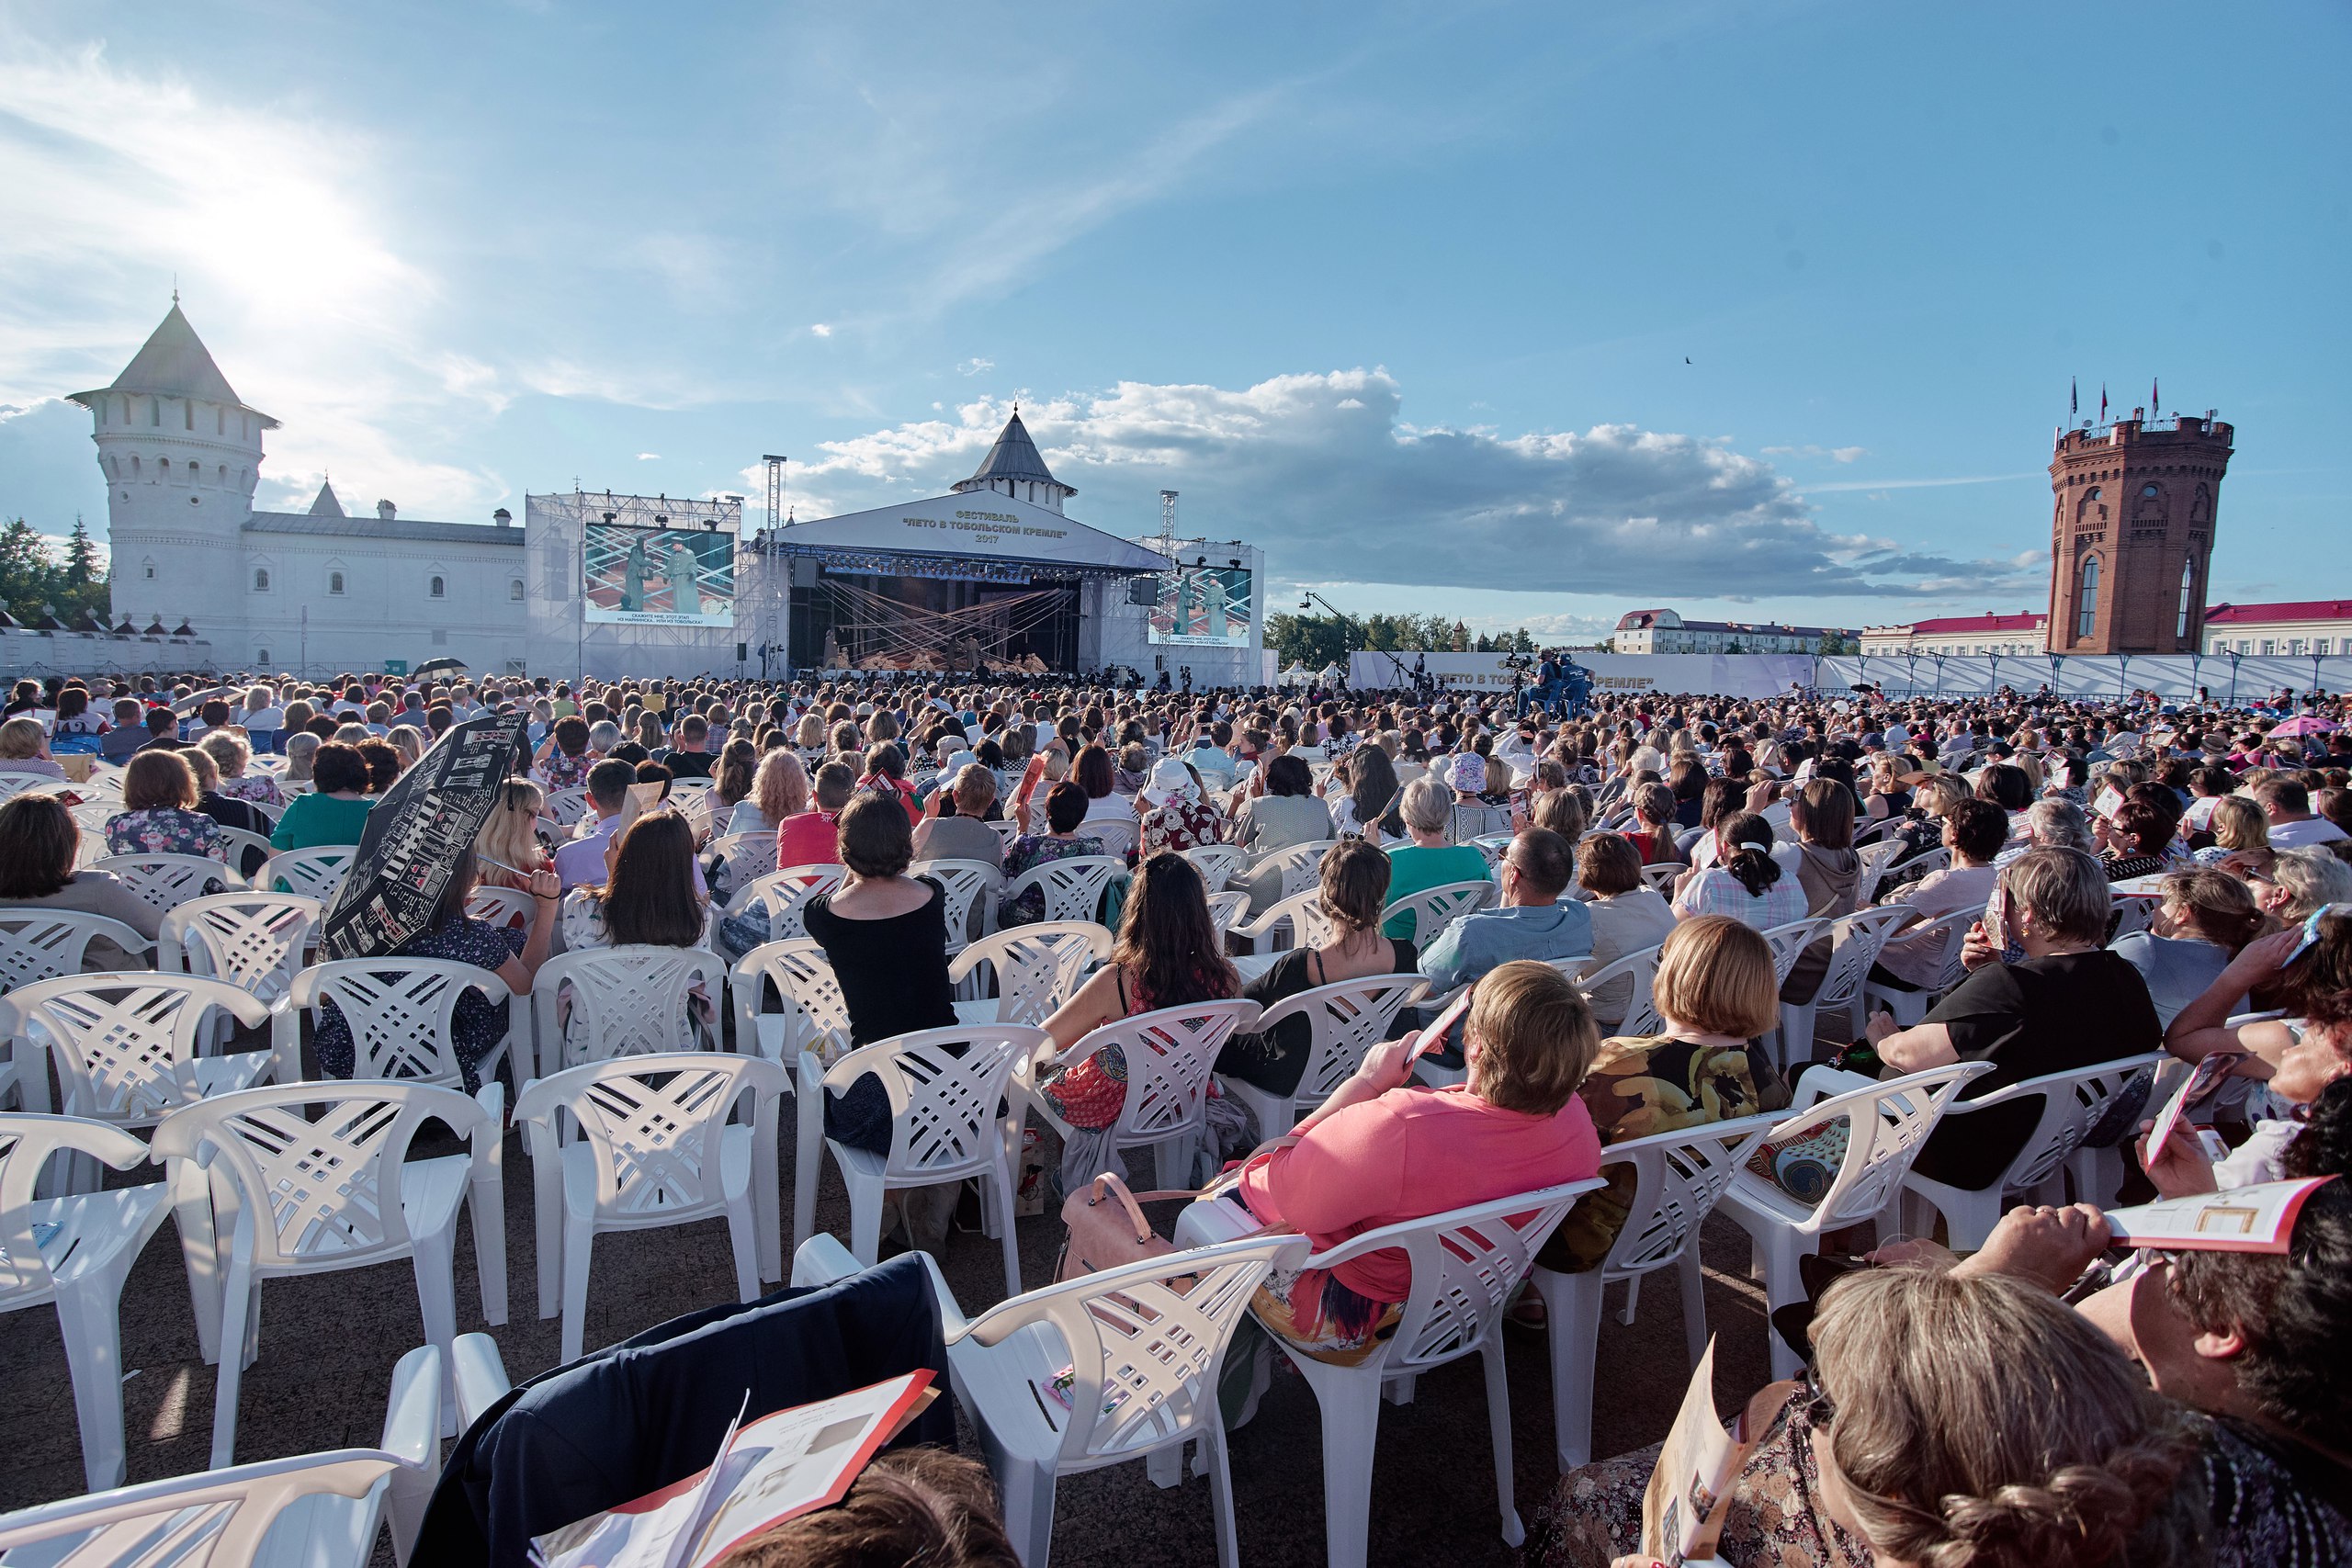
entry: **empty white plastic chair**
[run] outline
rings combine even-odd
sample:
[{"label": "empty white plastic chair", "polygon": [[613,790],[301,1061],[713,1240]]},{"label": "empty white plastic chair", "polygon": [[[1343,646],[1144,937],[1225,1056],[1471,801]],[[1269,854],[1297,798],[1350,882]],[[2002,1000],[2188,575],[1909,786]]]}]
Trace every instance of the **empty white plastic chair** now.
[{"label": "empty white plastic chair", "polygon": [[[1984,1110],[2040,1100],[2039,1118],[2030,1135],[1998,1178],[1983,1190],[1963,1189],[1927,1178],[1914,1169],[1905,1176],[1904,1190],[1911,1202],[1930,1206],[1946,1218],[1950,1247],[1960,1252],[1981,1248],[2005,1212],[2007,1193],[2029,1193],[2057,1179],[2087,1134],[2143,1072],[2151,1072],[2168,1058],[2160,1051],[2024,1080],[1973,1099],[1954,1100],[1944,1114],[1955,1138]],[[1928,1234],[1925,1214],[1909,1226],[1917,1235]]]},{"label": "empty white plastic chair", "polygon": [[1224,889],[1232,877],[1242,870],[1249,859],[1247,852],[1237,846],[1223,843],[1197,845],[1179,852],[1198,869],[1212,897]]},{"label": "empty white plastic chair", "polygon": [[71,1564],[71,1568],[155,1568],[166,1562],[217,1568],[363,1568],[371,1562],[379,1528],[389,1523],[396,1562],[405,1568],[438,1473],[444,1365],[439,1350],[426,1345],[408,1351],[395,1366],[380,1448],[334,1450],[180,1476],[54,1502],[0,1516],[0,1551],[9,1562]]},{"label": "empty white plastic chair", "polygon": [[330,908],[357,850],[357,845],[320,845],[274,854],[254,875],[252,886],[263,891],[286,891],[318,899]]},{"label": "empty white plastic chair", "polygon": [[[177,1222],[192,1280],[219,1279],[218,1366],[211,1463],[218,1469],[232,1462],[241,1372],[258,1354],[260,1285],[268,1279],[341,1270],[407,1258],[415,1275],[426,1342],[442,1350],[445,1369],[455,1331],[454,1250],[458,1210],[470,1203],[484,1320],[496,1326],[506,1317],[505,1249],[500,1161],[503,1087],[489,1083],[476,1098],[428,1085],[379,1082],[283,1085],[221,1095],[175,1111],[156,1127],[150,1147],[172,1168]],[[469,1154],[410,1161],[405,1156],[415,1134],[428,1121],[440,1121],[469,1144]]]},{"label": "empty white plastic chair", "polygon": [[1272,1337],[1317,1396],[1321,1417],[1327,1548],[1329,1568],[1362,1568],[1367,1560],[1374,1457],[1384,1384],[1396,1383],[1398,1402],[1409,1399],[1415,1376],[1475,1352],[1483,1359],[1502,1538],[1512,1547],[1523,1543],[1524,1532],[1515,1506],[1508,1387],[1500,1321],[1505,1309],[1531,1269],[1533,1256],[1577,1198],[1603,1185],[1591,1179],[1543,1189],[1373,1229],[1303,1261],[1303,1268],[1326,1269],[1387,1248],[1404,1250],[1411,1265],[1411,1290],[1395,1330],[1354,1367],[1322,1361]]},{"label": "empty white plastic chair", "polygon": [[[1120,1047],[1125,1062],[1125,1090],[1119,1117],[1108,1131],[1109,1146],[1114,1151],[1147,1145],[1155,1149],[1161,1189],[1184,1187],[1192,1149],[1204,1129],[1206,1091],[1216,1055],[1235,1031],[1254,1028],[1261,1015],[1260,1004],[1244,998],[1195,1003],[1139,1013],[1096,1027],[1059,1055],[1057,1065],[1067,1072],[1109,1045]],[[1012,1080],[1021,1099],[1068,1139],[1074,1131],[1039,1093],[1033,1059],[1018,1065]]]},{"label": "empty white plastic chair", "polygon": [[1096,921],[1104,892],[1113,878],[1125,872],[1125,862],[1115,856],[1072,856],[1040,863],[1009,882],[1001,897],[1008,905],[1034,887],[1043,895],[1044,908],[1043,923]]},{"label": "empty white plastic chair", "polygon": [[107,871],[161,914],[191,898],[243,888],[246,881],[225,863],[206,857],[179,854],[105,855],[90,863],[88,869]]},{"label": "empty white plastic chair", "polygon": [[1550,1349],[1558,1465],[1564,1473],[1590,1461],[1591,1395],[1605,1287],[1626,1281],[1629,1297],[1622,1321],[1632,1322],[1632,1293],[1644,1275],[1670,1266],[1678,1268],[1688,1345],[1694,1367],[1708,1340],[1698,1236],[1705,1220],[1738,1169],[1769,1134],[1778,1116],[1764,1114],[1659,1134],[1611,1145],[1603,1149],[1602,1178],[1608,1179],[1612,1166],[1631,1166],[1634,1185],[1623,1226],[1607,1257],[1592,1269],[1565,1273],[1535,1266],[1530,1279],[1544,1302]]},{"label": "empty white plastic chair", "polygon": [[[127,957],[149,952],[154,945],[123,922],[86,912],[25,908],[0,910],[0,994],[44,980],[83,974],[90,942],[103,938]],[[48,1075],[40,1053],[28,1043],[17,1046],[0,1040],[7,1054],[0,1059],[0,1105],[14,1092],[24,1111],[44,1113],[51,1109]]]},{"label": "empty white plastic chair", "polygon": [[[635,1055],[572,1067],[526,1086],[515,1103],[515,1122],[525,1127],[533,1163],[540,1317],[555,1315],[560,1271],[562,1363],[582,1355],[593,1239],[597,1232],[663,1227],[724,1215],[729,1224],[741,1301],[757,1300],[761,1278],[781,1275],[777,1101],[788,1085],[783,1066],[752,1055],[682,1052]],[[572,1119],[580,1136],[559,1138],[559,1111]],[[746,1095],[752,1100],[749,1122],[729,1117]]]},{"label": "empty white plastic chair", "polygon": [[130,1131],[150,1127],[168,1112],[210,1095],[249,1088],[270,1075],[273,1061],[267,1050],[198,1056],[198,1037],[211,1010],[220,1008],[247,1027],[258,1027],[269,1018],[269,1006],[242,988],[220,980],[145,971],[63,976],[17,988],[0,1000],[0,1024],[17,1060],[33,1062],[27,1050],[46,1051],[62,1088],[63,1112]]},{"label": "empty white plastic chair", "polygon": [[[1036,922],[997,932],[970,944],[951,962],[948,974],[958,993],[957,1011],[962,1021],[1040,1024],[1076,993],[1092,965],[1107,960],[1114,942],[1114,932],[1091,920]],[[995,995],[987,994],[991,980]]]},{"label": "empty white plastic chair", "polygon": [[732,918],[763,910],[768,919],[768,940],[776,941],[807,936],[803,917],[808,901],[839,890],[848,874],[846,866],[835,863],[809,863],[760,874],[741,887],[725,905],[722,918]]},{"label": "empty white plastic chair", "polygon": [[1290,1131],[1303,1115],[1321,1103],[1355,1072],[1373,1045],[1391,1037],[1397,1012],[1427,993],[1428,982],[1410,974],[1376,976],[1335,982],[1299,992],[1265,1010],[1253,1030],[1263,1036],[1287,1019],[1303,1018],[1312,1033],[1307,1060],[1294,1093],[1283,1098],[1233,1077],[1220,1079],[1223,1090],[1253,1111],[1262,1138],[1274,1138]]},{"label": "empty white plastic chair", "polygon": [[169,1195],[161,1182],[36,1200],[35,1184],[51,1155],[63,1150],[121,1172],[147,1162],[147,1147],[130,1134],[94,1121],[32,1114],[0,1114],[0,1314],[54,1303],[74,1398],[87,1486],[95,1492],[122,1484],[125,1468],[119,1340],[119,1297],[130,1269],[164,1218]]},{"label": "empty white plastic chair", "polygon": [[189,899],[166,914],[159,925],[158,968],[221,979],[248,991],[266,1003],[275,1003],[287,996],[309,945],[314,940],[324,911],[319,899],[294,895],[240,891]]},{"label": "empty white plastic chair", "polygon": [[945,897],[946,953],[952,955],[962,951],[971,941],[994,930],[997,902],[1005,883],[1001,870],[986,862],[962,859],[942,859],[918,862],[910,869],[910,875],[932,877],[940,883]]},{"label": "empty white plastic chair", "polygon": [[[1011,1024],[972,1024],[909,1032],[852,1051],[826,1068],[811,1055],[798,1062],[799,1115],[821,1120],[825,1092],[842,1093],[863,1075],[875,1075],[888,1096],[893,1119],[890,1146],[883,1155],[847,1146],[829,1137],[824,1142],[840,1168],[852,1201],[852,1251],[864,1266],[877,1260],[885,1194],[891,1190],[980,1179],[984,1203],[992,1202],[1002,1246],[1008,1296],[1021,1290],[1013,1208],[1018,1136],[1009,1136],[1000,1113],[1014,1067],[1051,1042],[1042,1028]],[[813,1157],[797,1166],[796,1215],[813,1212],[818,1162]],[[808,1238],[796,1231],[796,1246]]]},{"label": "empty white plastic chair", "polygon": [[[298,1080],[300,1015],[310,1013],[315,1032],[330,1002],[341,1015],[354,1045],[352,1078],[405,1081],[462,1090],[465,1076],[454,1044],[454,1012],[468,990],[478,991],[492,1006],[509,1000],[509,988],[496,974],[458,961],[394,956],[334,961],[307,967],[295,977],[286,1005],[273,1020],[273,1048],[278,1056],[277,1081],[288,1083]],[[509,1054],[517,1033],[511,1024],[508,1035],[477,1064],[477,1081],[489,1084]]]},{"label": "empty white plastic chair", "polygon": [[1967,975],[1961,958],[1970,928],[1984,916],[1982,908],[1967,908],[1904,930],[1901,934],[1906,944],[1915,942],[1942,944],[1934,984],[1915,992],[1864,979],[1864,1009],[1885,1006],[1898,1024],[1907,1029],[1922,1021],[1939,994],[1956,985]]},{"label": "empty white plastic chair", "polygon": [[[1220,1568],[1238,1568],[1227,1446],[1216,1396],[1223,1357],[1254,1292],[1273,1264],[1296,1261],[1307,1248],[1304,1237],[1278,1235],[1170,1254],[1040,1289],[1001,1303],[967,1321],[927,1254],[923,1255],[940,1304],[955,1391],[999,1486],[1007,1532],[1024,1568],[1048,1568],[1057,1478],[1163,1454],[1197,1439],[1206,1462]],[[858,1265],[837,1239],[820,1235],[797,1250],[794,1284],[822,1285],[856,1272]]]},{"label": "empty white plastic chair", "polygon": [[1458,917],[1492,905],[1498,895],[1497,884],[1489,880],[1450,883],[1432,886],[1387,904],[1383,911],[1382,924],[1408,914],[1413,918],[1412,939],[1417,947],[1426,950]]},{"label": "empty white plastic chair", "polygon": [[1833,943],[1829,962],[1810,1002],[1781,1004],[1779,1064],[1784,1071],[1810,1058],[1818,1017],[1824,1011],[1845,1018],[1838,1038],[1849,1042],[1861,1037],[1864,1026],[1863,994],[1870,972],[1886,941],[1899,930],[1918,920],[1918,912],[1900,904],[1880,908],[1862,908],[1830,922]]},{"label": "empty white plastic chair", "polygon": [[630,1055],[696,1050],[695,992],[700,990],[713,1040],[723,998],[726,961],[707,949],[626,944],[560,954],[544,962],[535,976],[531,1001],[539,1076],[548,1076],[560,1067]]},{"label": "empty white plastic chair", "polygon": [[[1778,1145],[1844,1119],[1849,1126],[1844,1157],[1818,1203],[1807,1205],[1749,1169],[1737,1172],[1719,1201],[1722,1210],[1748,1232],[1764,1278],[1769,1310],[1804,1298],[1797,1258],[1817,1251],[1822,1235],[1882,1219],[1893,1211],[1917,1152],[1962,1084],[1993,1070],[1991,1063],[1959,1063],[1880,1082],[1835,1069],[1815,1067],[1800,1080],[1790,1113],[1770,1131],[1767,1142]],[[1774,1378],[1792,1377],[1800,1369],[1799,1358],[1773,1334],[1770,1348]]]}]

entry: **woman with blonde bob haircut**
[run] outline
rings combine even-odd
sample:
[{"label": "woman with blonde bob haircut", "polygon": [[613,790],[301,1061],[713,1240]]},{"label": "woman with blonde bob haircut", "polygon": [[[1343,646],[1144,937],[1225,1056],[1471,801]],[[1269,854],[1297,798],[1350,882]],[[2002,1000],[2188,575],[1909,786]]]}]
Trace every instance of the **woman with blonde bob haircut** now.
[{"label": "woman with blonde bob haircut", "polygon": [[[1662,944],[1653,993],[1663,1028],[1657,1036],[1614,1036],[1602,1042],[1577,1089],[1605,1149],[1611,1144],[1786,1108],[1790,1092],[1758,1042],[1779,1020],[1779,987],[1770,943],[1752,927],[1727,916],[1698,916],[1679,923]],[[1538,1261],[1560,1272],[1582,1272],[1600,1264],[1624,1227],[1635,1192],[1635,1173],[1629,1164],[1603,1168],[1610,1187],[1579,1200],[1546,1245]],[[1522,1322],[1540,1322],[1540,1303],[1530,1298],[1513,1310]]]}]

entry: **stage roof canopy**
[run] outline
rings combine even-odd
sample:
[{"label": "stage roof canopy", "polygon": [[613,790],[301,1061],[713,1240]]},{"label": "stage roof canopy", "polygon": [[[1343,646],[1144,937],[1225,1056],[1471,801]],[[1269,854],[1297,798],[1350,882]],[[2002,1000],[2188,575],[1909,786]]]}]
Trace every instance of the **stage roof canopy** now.
[{"label": "stage roof canopy", "polygon": [[765,542],[773,548],[814,555],[859,552],[933,556],[1064,568],[1092,573],[1132,575],[1167,571],[1170,561],[1157,552],[1077,522],[1049,509],[988,491],[944,496],[785,526],[767,532]]}]

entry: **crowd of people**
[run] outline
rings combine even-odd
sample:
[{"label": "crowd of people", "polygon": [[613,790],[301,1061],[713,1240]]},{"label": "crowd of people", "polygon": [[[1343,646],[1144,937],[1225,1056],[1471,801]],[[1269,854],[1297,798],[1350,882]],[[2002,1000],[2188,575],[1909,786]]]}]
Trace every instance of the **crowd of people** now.
[{"label": "crowd of people", "polygon": [[[2183,1064],[2230,1053],[2219,1158],[2186,1126],[2157,1149],[2114,1127],[2135,1192],[2177,1195],[2345,1168],[2352,1121],[2352,732],[2335,698],[2266,712],[2056,698],[1607,694],[1564,719],[1474,693],[1125,692],[1080,682],[408,680],[259,681],[220,694],[101,682],[18,685],[0,729],[0,777],[38,776],[0,807],[0,905],[86,908],[154,936],[154,917],[91,860],[54,785],[75,754],[120,772],[121,809],[104,823],[106,852],[235,859],[234,829],[284,850],[357,841],[372,806],[452,726],[486,712],[526,715],[525,750],[416,953],[479,964],[522,991],[552,950],[588,943],[717,944],[736,956],[771,933],[725,918],[744,835],[774,835],[757,868],[842,867],[799,917],[839,979],[856,1045],[956,1021],[946,952],[979,929],[926,865],[980,862],[1011,885],[1059,859],[1119,861],[1096,915],[1114,931],[1108,957],[1048,1018],[1035,1079],[1064,1133],[1063,1184],[1111,1165],[1129,1067],[1116,1047],[1059,1059],[1104,1022],[1235,997],[1271,1005],[1320,985],[1395,974],[1470,1004],[1442,1039],[1430,1006],[1293,1130],[1219,1121],[1225,1156],[1260,1150],[1226,1201],[1327,1247],[1382,1224],[1599,1175],[1539,1258],[1568,1272],[1599,1267],[1627,1218],[1632,1177],[1610,1144],[1788,1107],[1796,1078],[1815,1064],[1893,1077],[1956,1062],[1988,1063],[1960,1105],[2035,1077],[2162,1051]],[[1810,1381],[1750,1416],[1767,1434],[1739,1477],[1722,1555],[1732,1563],[2329,1563],[2352,1560],[2352,1388],[2333,1341],[2352,1329],[2352,1197],[2332,1183],[2309,1201],[2284,1256],[2180,1253],[2086,1293],[2110,1240],[2097,1206],[2016,1210],[1973,1256],[1862,1244],[1810,1320]],[[1276,1270],[1258,1292],[1256,1319],[1303,1354],[1347,1362],[1392,1332],[1410,1286],[1402,1254],[1374,1254],[1330,1269]],[[1815,998],[1843,938],[1824,935],[1782,964],[1762,933],[1876,906],[1916,912],[1870,968],[1875,995],[1917,997],[1915,1021],[1822,1010],[1813,1039],[1766,1041]],[[1652,1450],[1565,1476],[1528,1550],[1544,1563],[1603,1564],[1634,1550]],[[1919,1156],[1918,1173],[1968,1190],[1996,1183],[2034,1130],[2036,1108],[2009,1105],[1949,1120]],[[1227,890],[1261,916],[1284,896],[1280,851],[1315,844],[1316,937],[1240,965]],[[1226,1043],[1216,1074],[1280,1097],[1298,1090],[1310,1041],[1296,1020]],[[827,1134],[852,1147],[888,1148],[892,1111],[877,1080],[861,1079],[826,1104]],[[1632,976],[1584,989],[1574,977],[1654,949],[1653,1028],[1628,1035]],[[954,1193],[906,1197],[889,1221],[915,1247],[946,1247]],[[1482,904],[1431,929],[1399,899],[1465,882],[1492,885]],[[484,1000],[456,1024],[469,1089],[505,1025]],[[526,894],[532,918],[499,925],[466,912],[478,885]],[[2154,897],[2146,927],[2111,940],[2119,890]],[[1001,929],[1046,918],[1034,884],[992,908]],[[349,1072],[350,1042],[323,1027],[312,1045],[323,1072]],[[1221,845],[1247,857],[1230,878],[1194,853]],[[550,803],[581,791],[578,824],[558,827]],[[680,781],[708,780],[696,810],[678,809]],[[1958,942],[1919,928],[1960,916]]]}]

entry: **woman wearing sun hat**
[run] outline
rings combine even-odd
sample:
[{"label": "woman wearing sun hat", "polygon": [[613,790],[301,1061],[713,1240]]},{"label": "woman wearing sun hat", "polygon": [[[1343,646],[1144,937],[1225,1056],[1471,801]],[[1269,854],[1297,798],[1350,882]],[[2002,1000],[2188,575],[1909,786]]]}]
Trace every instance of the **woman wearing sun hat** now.
[{"label": "woman wearing sun hat", "polygon": [[1223,843],[1227,823],[1221,813],[1210,803],[1194,770],[1178,758],[1165,756],[1154,764],[1147,782],[1136,796],[1136,811],[1141,823],[1141,855],[1145,858],[1164,851],[1179,852],[1200,845]]}]

